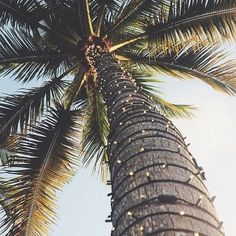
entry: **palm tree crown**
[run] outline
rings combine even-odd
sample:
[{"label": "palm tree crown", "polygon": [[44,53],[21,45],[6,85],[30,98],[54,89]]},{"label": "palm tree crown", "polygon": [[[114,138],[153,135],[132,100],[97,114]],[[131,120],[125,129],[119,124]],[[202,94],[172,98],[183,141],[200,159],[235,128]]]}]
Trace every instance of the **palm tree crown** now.
[{"label": "palm tree crown", "polygon": [[19,82],[26,83],[32,80],[46,80],[41,87],[22,90],[16,94],[1,97],[0,106],[0,140],[1,156],[8,157],[6,172],[15,176],[1,183],[1,202],[6,214],[1,226],[10,235],[19,235],[19,229],[24,229],[24,235],[47,235],[50,223],[54,221],[55,215],[54,209],[56,200],[55,191],[61,188],[73,176],[78,157],[87,165],[92,162],[100,166],[102,175],[106,176],[108,156],[106,150],[109,125],[106,108],[100,89],[96,72],[93,67],[88,49],[93,45],[97,45],[103,50],[112,53],[139,87],[156,101],[159,109],[168,116],[189,116],[192,106],[171,104],[160,97],[158,88],[151,84],[159,81],[151,75],[156,72],[186,79],[198,78],[218,90],[231,95],[236,95],[236,63],[226,59],[225,53],[218,48],[220,44],[235,37],[236,33],[236,2],[232,0],[63,0],[0,0],[0,76],[9,76]]}]

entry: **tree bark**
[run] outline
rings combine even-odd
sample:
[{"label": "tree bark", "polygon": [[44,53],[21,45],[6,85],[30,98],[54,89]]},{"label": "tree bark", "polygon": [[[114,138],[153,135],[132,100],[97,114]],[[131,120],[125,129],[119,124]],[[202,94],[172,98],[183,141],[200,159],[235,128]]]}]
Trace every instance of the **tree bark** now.
[{"label": "tree bark", "polygon": [[119,63],[110,53],[104,53],[94,59],[94,66],[100,80],[101,91],[107,104],[111,131],[109,137],[108,153],[110,158],[109,164],[111,175],[112,190],[111,197],[111,203],[112,209],[111,218],[113,226],[112,236],[147,236],[151,235],[174,236],[223,236],[222,224],[218,219],[207,189],[203,182],[204,173],[189,152],[181,134],[169,120],[158,112],[152,99],[139,89],[130,75],[124,72]]}]

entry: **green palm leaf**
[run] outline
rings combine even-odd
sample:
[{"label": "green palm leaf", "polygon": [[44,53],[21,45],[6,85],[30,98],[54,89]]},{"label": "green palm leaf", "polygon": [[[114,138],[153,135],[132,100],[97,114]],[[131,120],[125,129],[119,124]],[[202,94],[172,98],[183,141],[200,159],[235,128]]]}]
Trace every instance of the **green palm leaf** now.
[{"label": "green palm leaf", "polygon": [[195,107],[191,105],[179,104],[174,104],[162,98],[160,89],[157,87],[157,83],[161,83],[163,81],[158,80],[150,73],[145,73],[145,74],[137,68],[132,70],[132,76],[135,80],[140,89],[149,96],[156,102],[157,106],[156,108],[163,114],[169,118],[190,118],[193,116],[193,112],[196,108]]},{"label": "green palm leaf", "polygon": [[[9,195],[6,191],[6,186],[7,186],[3,178],[0,178],[0,204],[2,209],[1,210],[1,211],[5,211],[4,212],[9,219],[12,217],[11,214],[8,210],[7,205],[8,201],[6,200],[9,196]],[[9,185],[8,187],[10,187]]]},{"label": "green palm leaf", "polygon": [[[77,75],[76,73],[73,80],[70,84],[64,94],[64,101],[65,107],[71,107],[75,101],[76,103],[78,99],[79,100],[78,102],[80,105],[80,101],[79,94],[80,94],[86,80],[86,68],[84,67],[80,67],[80,68],[77,73]],[[83,101],[83,96],[81,98]]]},{"label": "green palm leaf", "polygon": [[55,42],[58,46],[60,43],[60,49],[62,50],[66,48],[67,51],[70,48],[76,49],[77,43],[84,35],[83,33],[84,22],[81,23],[80,16],[81,7],[79,5],[79,1],[56,1],[52,2],[47,0],[46,3],[47,3],[48,13],[50,17],[46,17],[44,20],[44,24],[48,27],[43,29],[45,38],[45,34],[48,41],[50,39],[51,43],[55,45]]},{"label": "green palm leaf", "polygon": [[0,38],[0,74],[5,76],[10,74],[12,78],[13,77],[18,80],[25,82],[29,81],[35,78],[39,79],[39,78],[44,76],[53,77],[57,74],[63,73],[71,64],[68,59],[68,55],[63,54],[56,48],[50,47],[46,45],[48,44],[43,44],[36,39],[25,31],[8,28],[9,29],[4,28],[0,30],[1,37]]},{"label": "green palm leaf", "polygon": [[11,24],[14,27],[19,26],[33,29],[32,28],[36,29],[35,26],[42,18],[42,16],[45,16],[45,5],[42,0],[37,1],[33,0],[0,0],[0,24],[3,25],[7,25]]},{"label": "green palm leaf", "polygon": [[18,175],[3,184],[4,192],[8,195],[2,202],[7,210],[11,215],[11,217],[5,217],[2,222],[5,231],[9,230],[6,235],[48,235],[49,223],[54,221],[55,217],[55,213],[56,191],[61,189],[70,179],[74,173],[74,168],[77,164],[77,159],[75,153],[78,147],[75,140],[80,130],[78,123],[78,111],[65,110],[62,106],[57,105],[55,109],[51,109],[50,114],[46,120],[39,126],[33,128],[30,133],[23,139],[18,147],[16,154],[12,155],[9,160],[10,169],[5,171],[9,174]]},{"label": "green palm leaf", "polygon": [[82,156],[84,164],[88,165],[93,161],[95,169],[99,162],[100,164],[100,169],[103,177],[105,180],[107,170],[104,164],[108,159],[106,151],[108,132],[109,134],[109,125],[107,117],[107,113],[105,105],[100,93],[94,89],[93,86],[89,88],[88,97],[88,107],[86,116],[85,125],[83,132],[82,145]]},{"label": "green palm leaf", "polygon": [[153,98],[157,103],[159,108],[162,113],[163,114],[169,118],[189,118],[193,117],[193,111],[197,109],[195,107],[191,105],[179,104],[174,104],[169,102],[162,98],[158,96],[153,96]]},{"label": "green palm leaf", "polygon": [[119,0],[92,0],[94,1],[90,1],[90,8],[91,14],[96,31],[96,33],[98,36],[107,34],[106,33],[106,29],[109,28],[113,21],[115,16],[115,11],[116,13],[119,8]]},{"label": "green palm leaf", "polygon": [[[46,32],[51,34],[55,37],[59,37],[59,38],[71,43],[72,41],[66,37],[64,37],[56,30],[51,29],[47,24],[48,20],[54,18],[56,12],[64,13],[58,6],[62,5],[60,1],[56,1],[53,5],[52,2],[45,0],[46,1],[40,0],[0,0],[0,22],[4,25],[8,26],[10,25],[15,28],[23,29],[30,33],[33,33],[35,37],[40,38],[42,29],[46,34]],[[64,3],[64,9],[68,9],[71,10],[76,8],[68,8],[69,2],[75,4],[74,1],[67,1],[67,4]],[[73,14],[66,14],[70,16]]]},{"label": "green palm leaf", "polygon": [[197,78],[208,84],[215,89],[232,95],[236,93],[236,76],[235,71],[236,65],[235,61],[227,58],[228,55],[221,50],[216,46],[207,46],[203,48],[199,48],[197,49],[190,45],[182,49],[177,55],[173,50],[170,55],[157,50],[153,52],[146,49],[141,49],[125,50],[121,51],[122,55],[126,59],[130,60],[143,71],[150,70],[150,68],[162,73],[178,78],[185,79],[190,79]]},{"label": "green palm leaf", "polygon": [[[142,28],[143,24],[143,21],[147,19],[147,17],[151,16],[152,15],[157,13],[155,12],[160,12],[163,8],[168,6],[167,0],[130,0],[126,1],[122,1],[122,4],[117,12],[114,17],[113,22],[109,31],[110,36],[114,39],[116,35],[119,39],[121,39],[120,35],[128,34],[132,35],[137,34],[141,32],[144,32]],[[133,33],[129,32],[133,28],[132,32]]]},{"label": "green palm leaf", "polygon": [[[229,0],[172,0],[168,1],[155,1],[159,3],[159,9],[150,10],[145,14],[143,16],[137,12],[136,19],[133,23],[126,25],[118,30],[117,35],[121,35],[123,37],[114,37],[112,51],[129,44],[136,42],[149,43],[149,48],[153,49],[161,45],[163,50],[173,48],[178,49],[174,46],[178,43],[181,43],[183,47],[193,42],[200,45],[206,45],[206,42],[211,43],[223,42],[223,41],[235,38],[235,28],[236,22],[235,18],[236,12],[236,2]],[[156,5],[153,2],[150,6]]]},{"label": "green palm leaf", "polygon": [[61,90],[65,82],[57,79],[53,80],[45,83],[44,86],[24,91],[17,95],[13,95],[2,97],[0,101],[0,137],[1,144],[10,133],[15,133],[19,130],[24,131],[27,129],[29,124],[35,123],[40,114],[44,112],[46,106],[50,105],[53,99],[58,100]]},{"label": "green palm leaf", "polygon": [[179,42],[183,43],[185,45],[193,41],[200,44],[204,42],[213,43],[221,41],[227,38],[235,38],[235,27],[236,21],[235,17],[236,13],[236,2],[231,0],[171,0],[168,14],[164,14],[161,12],[150,20],[147,20],[144,29],[146,33],[144,33],[148,38],[153,48],[154,47],[161,44],[164,49],[169,48]]}]

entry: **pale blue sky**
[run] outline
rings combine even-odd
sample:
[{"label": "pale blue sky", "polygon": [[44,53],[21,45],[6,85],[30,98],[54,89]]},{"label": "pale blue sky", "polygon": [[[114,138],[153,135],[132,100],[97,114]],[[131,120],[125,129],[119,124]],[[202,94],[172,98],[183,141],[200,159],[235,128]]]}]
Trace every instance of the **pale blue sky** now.
[{"label": "pale blue sky", "polygon": [[198,107],[199,110],[195,113],[195,118],[188,120],[180,120],[174,121],[175,124],[187,138],[187,142],[191,143],[189,149],[200,165],[203,166],[207,177],[206,185],[207,185],[211,195],[216,195],[216,199],[215,204],[219,217],[223,220],[226,233],[227,236],[235,236],[236,234],[235,220],[236,204],[235,198],[236,192],[236,185],[234,182],[236,179],[236,173],[235,169],[236,163],[236,122],[236,98],[227,96],[224,94],[218,93],[211,89],[206,85],[198,81],[191,82],[183,81],[174,82],[173,79],[166,84],[169,88],[165,90],[169,97],[178,102],[186,102],[189,104],[193,104]]},{"label": "pale blue sky", "polygon": [[[236,99],[214,91],[208,86],[198,81],[182,81],[166,78],[166,83],[161,84],[165,97],[172,101],[188,104],[193,104],[199,108],[195,113],[195,118],[188,120],[175,120],[174,122],[178,128],[182,131],[183,135],[187,137],[187,141],[191,143],[190,150],[200,164],[205,169],[207,176],[207,184],[211,194],[217,196],[215,203],[218,214],[224,222],[226,234],[228,236],[236,236],[235,220],[236,204],[235,198],[236,194],[236,185],[234,182],[236,179],[236,173],[235,169],[236,163]],[[110,213],[109,198],[106,196],[110,189],[102,185],[99,179],[96,175],[91,176],[91,169],[84,170],[80,168],[78,174],[70,184],[65,187],[63,193],[59,193],[58,210],[58,216],[57,225],[52,227],[52,232],[49,236],[65,236],[69,235],[84,236],[109,236],[111,225],[104,222],[105,218]],[[17,86],[9,77],[7,80],[0,78],[0,92],[10,92],[15,90]]]}]

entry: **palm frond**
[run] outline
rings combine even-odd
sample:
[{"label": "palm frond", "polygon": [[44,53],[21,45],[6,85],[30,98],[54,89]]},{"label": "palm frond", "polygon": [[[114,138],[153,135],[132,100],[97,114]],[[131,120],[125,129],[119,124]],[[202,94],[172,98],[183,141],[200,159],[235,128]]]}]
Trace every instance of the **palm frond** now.
[{"label": "palm frond", "polygon": [[94,171],[100,162],[100,169],[102,177],[106,178],[107,171],[105,163],[108,159],[106,150],[107,142],[107,137],[109,133],[109,124],[107,118],[107,113],[106,109],[105,104],[100,93],[93,88],[90,87],[88,93],[88,106],[84,130],[83,129],[82,148],[82,155],[83,161],[86,166],[90,164],[94,160]]},{"label": "palm frond", "polygon": [[36,30],[37,23],[41,21],[45,16],[46,15],[45,13],[46,7],[41,0],[35,1],[37,0],[0,0],[0,24],[3,25],[12,25],[14,28],[19,27],[29,28],[34,30],[35,28]]},{"label": "palm frond", "polygon": [[79,115],[78,111],[72,111],[64,109],[61,105],[57,105],[55,109],[51,109],[50,114],[47,119],[42,122],[40,126],[34,127],[31,131],[21,142],[16,153],[10,157],[9,163],[10,167],[6,172],[17,176],[3,183],[4,192],[8,195],[2,202],[12,217],[5,217],[2,221],[2,228],[6,233],[7,236],[14,235],[48,235],[50,223],[55,222],[55,213],[56,191],[61,189],[71,178],[74,175],[75,167],[78,161],[75,154],[78,150],[78,146],[76,142],[80,128],[78,125],[78,119]]},{"label": "palm frond", "polygon": [[6,184],[3,178],[0,178],[0,202],[1,208],[0,212],[5,214],[9,219],[12,217],[9,211],[8,211],[6,198],[7,198],[9,197],[9,193],[6,192]]},{"label": "palm frond", "polygon": [[86,38],[89,36],[94,34],[94,29],[93,25],[92,12],[90,8],[90,5],[88,0],[81,0],[79,1],[75,1],[77,4],[76,8],[78,17],[77,18],[78,22],[79,21],[81,32],[83,32],[83,33],[82,37]]},{"label": "palm frond", "polygon": [[85,21],[87,24],[87,29],[89,29],[88,33],[89,32],[88,36],[89,35],[94,35],[93,22],[92,23],[91,13],[90,9],[89,0],[82,0],[81,2],[85,3],[81,5],[84,5],[85,10],[84,12],[86,13],[85,16],[86,21]]},{"label": "palm frond", "polygon": [[159,1],[160,8],[153,11],[151,10],[142,16],[137,15],[135,20],[126,27],[126,25],[115,32],[111,36],[113,43],[112,51],[116,50],[129,44],[140,42],[144,45],[149,43],[149,48],[152,49],[161,45],[163,50],[174,47],[176,49],[175,45],[178,43],[182,43],[182,48],[190,43],[195,42],[193,43],[205,46],[206,42],[210,44],[236,38],[235,37],[236,27],[236,22],[235,18],[236,12],[236,2],[229,0],[173,0],[165,1],[163,0],[161,5]]},{"label": "palm frond", "polygon": [[[9,26],[10,24],[13,28],[22,29],[35,35],[33,36],[40,38],[42,32],[40,31],[46,32],[51,34],[55,37],[59,37],[65,43],[74,44],[74,41],[69,38],[62,35],[59,30],[55,30],[55,27],[51,28],[46,24],[50,19],[55,18],[55,13],[57,13],[56,20],[59,22],[63,18],[64,23],[66,19],[62,17],[66,16],[64,15],[70,16],[67,18],[74,18],[72,25],[77,26],[75,18],[72,10],[75,9],[75,1],[66,1],[66,3],[62,1],[54,1],[53,3],[49,0],[0,0],[0,14],[1,12],[0,22],[4,25]],[[63,7],[60,9],[58,8]]]},{"label": "palm frond", "polygon": [[114,40],[114,35],[120,34],[118,35],[121,36],[126,32],[127,34],[132,28],[133,30],[132,35],[136,32],[135,34],[142,32],[143,21],[145,20],[153,14],[157,14],[156,13],[161,11],[164,7],[167,7],[167,0],[130,0],[126,1],[122,1],[118,11],[117,12],[114,17],[113,23],[111,27],[108,31],[110,35]]},{"label": "palm frond", "polygon": [[231,0],[171,0],[170,3],[168,12],[162,11],[148,19],[146,21],[143,27],[145,31],[144,35],[149,39],[150,47],[154,48],[158,45],[162,45],[163,49],[169,48],[177,43],[181,42],[184,46],[194,41],[196,43],[201,44],[207,41],[209,43],[214,43],[231,38],[235,38],[236,32],[236,2]]},{"label": "palm frond", "polygon": [[227,54],[216,46],[208,46],[201,48],[196,49],[190,45],[189,45],[176,54],[173,50],[170,55],[157,50],[157,52],[153,52],[146,49],[132,49],[123,50],[121,54],[130,60],[142,71],[153,69],[156,71],[178,78],[185,79],[190,79],[197,78],[208,84],[215,89],[226,93],[231,95],[236,94],[236,61],[227,58]]},{"label": "palm frond", "polygon": [[137,84],[137,85],[142,91],[144,93],[151,97],[153,101],[155,101],[157,108],[161,113],[169,118],[191,118],[193,115],[193,111],[196,110],[194,106],[190,105],[178,104],[174,104],[164,99],[161,95],[161,91],[157,86],[157,84],[163,82],[159,80],[158,80],[150,73],[143,73],[136,68],[132,70],[132,76],[135,80]]},{"label": "palm frond", "polygon": [[[92,18],[94,23],[94,25],[98,26],[100,21],[103,18],[105,22],[101,22],[101,23],[105,23],[104,24],[103,26],[107,26],[112,24],[114,21],[116,14],[119,10],[122,3],[122,0],[91,0],[90,2],[90,6]],[[103,14],[99,14],[102,13],[103,11]],[[105,28],[102,29],[105,30]],[[102,17],[100,16],[103,15]]]},{"label": "palm frond", "polygon": [[179,104],[174,104],[156,95],[152,95],[153,100],[156,101],[158,107],[161,113],[168,117],[169,118],[190,118],[193,116],[193,112],[197,109],[195,107],[191,105]]},{"label": "palm frond", "polygon": [[90,1],[90,8],[93,21],[93,23],[95,26],[96,31],[96,35],[99,36],[102,34],[105,34],[107,31],[108,25],[110,25],[113,20],[115,13],[119,7],[119,1],[117,0],[92,0],[94,1]]},{"label": "palm frond", "polygon": [[46,76],[53,77],[58,73],[62,73],[72,64],[68,59],[68,55],[62,53],[56,48],[50,47],[45,44],[44,45],[28,33],[24,31],[11,28],[0,29],[1,38],[0,36],[0,74],[4,76],[9,75],[9,74],[16,79],[25,82],[29,81],[35,78],[39,79],[41,77]]},{"label": "palm frond", "polygon": [[58,100],[63,85],[66,83],[58,79],[54,79],[54,80],[47,82],[41,87],[23,91],[16,95],[11,95],[3,97],[0,100],[0,143],[2,143],[9,134],[15,134],[18,130],[25,131],[28,125],[35,123],[38,117],[43,113],[45,109],[45,105],[49,106],[53,99]]},{"label": "palm frond", "polygon": [[82,89],[83,84],[85,81],[86,77],[85,72],[86,74],[86,68],[81,66],[78,71],[70,85],[68,87],[64,94],[64,101],[65,107],[69,108],[76,100],[78,96],[79,92],[81,92],[81,87]]},{"label": "palm frond", "polygon": [[[120,6],[119,10],[116,15],[116,19],[114,23],[113,24],[112,28],[110,30],[111,33],[124,22],[128,23],[127,22],[127,20],[130,20],[134,15],[137,16],[137,12],[142,6],[143,5],[149,1],[145,0],[137,0],[131,1],[133,0],[129,0],[127,1],[123,1],[122,5]],[[143,9],[140,11],[143,12]],[[150,1],[149,2],[150,4]]]},{"label": "palm frond", "polygon": [[80,21],[80,10],[81,12],[80,2],[76,0],[60,1],[53,1],[47,0],[46,2],[48,6],[48,11],[49,17],[44,19],[43,24],[47,26],[47,28],[43,28],[44,33],[47,37],[47,41],[53,44],[60,46],[60,50],[64,50],[67,51],[76,48],[78,43],[84,35],[84,31],[85,27],[84,23]]}]

